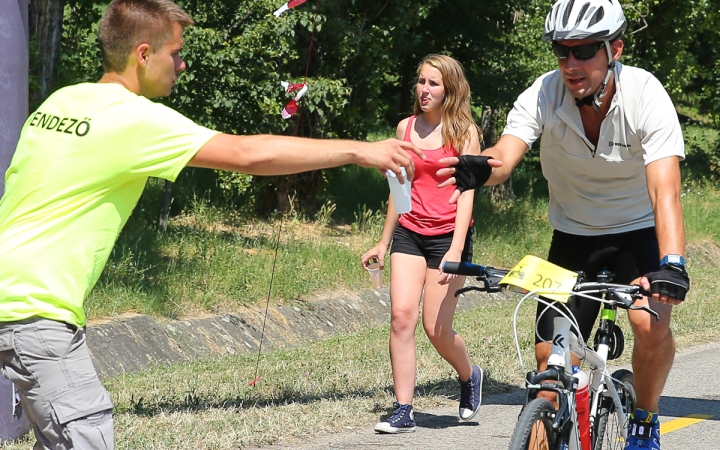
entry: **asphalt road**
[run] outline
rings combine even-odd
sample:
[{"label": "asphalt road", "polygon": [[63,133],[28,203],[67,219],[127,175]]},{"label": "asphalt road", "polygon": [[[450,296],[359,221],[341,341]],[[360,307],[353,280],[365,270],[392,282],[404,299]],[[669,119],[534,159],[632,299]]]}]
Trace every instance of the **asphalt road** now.
[{"label": "asphalt road", "polygon": [[[490,396],[485,396],[476,422],[459,422],[456,407],[416,412],[415,418],[418,427],[415,433],[396,435],[376,435],[373,431],[374,424],[368,424],[351,431],[319,436],[292,445],[264,447],[271,450],[362,449],[431,449],[435,450],[476,449],[503,449],[507,448],[524,396],[523,390],[514,393]],[[678,353],[667,384],[660,402],[661,414],[661,442],[663,450],[720,450],[720,382],[720,342],[697,346]]]}]

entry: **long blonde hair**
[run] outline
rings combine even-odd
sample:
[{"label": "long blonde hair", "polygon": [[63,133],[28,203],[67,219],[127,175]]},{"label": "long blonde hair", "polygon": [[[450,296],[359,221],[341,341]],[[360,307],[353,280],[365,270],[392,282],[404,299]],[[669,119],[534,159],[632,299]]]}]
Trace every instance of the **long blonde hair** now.
[{"label": "long blonde hair", "polygon": [[[470,86],[464,74],[462,65],[450,56],[436,54],[432,54],[425,57],[418,66],[417,73],[419,77],[422,67],[427,64],[438,70],[442,75],[445,97],[442,107],[442,115],[441,119],[443,124],[442,130],[443,146],[446,150],[450,147],[454,147],[460,154],[471,137],[470,128],[474,126],[482,143],[482,132],[472,118]],[[415,94],[414,111],[415,116],[422,113],[419,98]]]}]

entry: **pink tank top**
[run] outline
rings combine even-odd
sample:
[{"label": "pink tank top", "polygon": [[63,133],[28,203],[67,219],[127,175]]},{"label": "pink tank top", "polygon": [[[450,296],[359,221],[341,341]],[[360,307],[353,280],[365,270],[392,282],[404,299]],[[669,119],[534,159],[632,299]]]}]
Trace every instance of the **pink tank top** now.
[{"label": "pink tank top", "polygon": [[[415,177],[412,182],[411,197],[412,211],[400,215],[399,222],[404,227],[421,235],[432,236],[453,232],[455,228],[456,205],[447,203],[455,190],[455,186],[450,186],[440,189],[436,186],[447,178],[436,177],[436,171],[445,166],[439,165],[438,160],[445,157],[458,156],[458,152],[453,147],[447,148],[442,147],[434,150],[421,149],[426,156],[426,160],[421,160],[417,155],[412,154],[415,166]],[[412,116],[409,120],[403,140],[410,142],[410,135],[416,116]]]}]

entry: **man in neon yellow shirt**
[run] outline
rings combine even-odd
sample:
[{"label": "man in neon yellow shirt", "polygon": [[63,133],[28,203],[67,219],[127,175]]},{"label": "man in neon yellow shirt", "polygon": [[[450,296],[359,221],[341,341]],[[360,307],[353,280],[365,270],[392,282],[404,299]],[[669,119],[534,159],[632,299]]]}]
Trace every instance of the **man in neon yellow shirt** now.
[{"label": "man in neon yellow shirt", "polygon": [[88,353],[84,333],[84,301],[100,275],[119,234],[137,202],[149,176],[174,180],[186,165],[243,172],[256,175],[278,175],[350,164],[394,170],[399,176],[404,166],[412,178],[413,166],[409,151],[422,155],[412,144],[392,139],[376,143],[269,136],[231,136],[201,127],[170,108],[147,100],[168,95],[185,65],[179,54],[183,46],[183,30],[193,20],[170,0],[113,0],[101,20],[98,34],[105,72],[98,83],[86,83],[64,88],[51,95],[25,122],[15,155],[6,174],[5,194],[0,203],[0,353],[3,374],[15,383],[37,439],[36,449],[102,449],[113,447],[112,402],[99,380]]}]

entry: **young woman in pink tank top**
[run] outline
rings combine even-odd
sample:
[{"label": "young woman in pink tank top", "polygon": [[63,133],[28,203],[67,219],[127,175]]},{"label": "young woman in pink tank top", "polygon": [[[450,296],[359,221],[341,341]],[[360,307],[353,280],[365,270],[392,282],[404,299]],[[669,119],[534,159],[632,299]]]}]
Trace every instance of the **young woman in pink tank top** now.
[{"label": "young woman in pink tank top", "polygon": [[470,89],[461,65],[455,59],[442,55],[429,55],[418,65],[413,116],[400,122],[396,132],[397,138],[412,142],[424,151],[425,161],[414,155],[415,176],[412,182],[411,199],[412,207],[410,213],[398,214],[390,197],[382,237],[379,243],[362,256],[363,266],[376,257],[383,268],[387,252],[392,241],[390,283],[391,315],[390,354],[396,400],[395,411],[391,417],[377,424],[374,430],[381,433],[415,432],[412,404],[416,377],[415,329],[419,319],[419,306],[423,298],[422,319],[425,332],[437,351],[457,371],[461,389],[459,413],[462,420],[470,420],[479,410],[483,374],[480,368],[471,364],[464,341],[452,328],[457,300],[453,293],[464,285],[465,277],[442,273],[443,261],[470,261],[472,256],[472,239],[471,232],[474,191],[465,191],[453,205],[449,201],[455,187],[437,188],[442,180],[435,173],[442,167],[437,161],[442,157],[480,154],[481,133],[472,118]]}]

